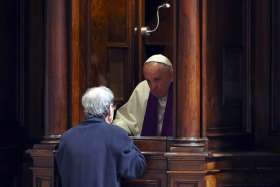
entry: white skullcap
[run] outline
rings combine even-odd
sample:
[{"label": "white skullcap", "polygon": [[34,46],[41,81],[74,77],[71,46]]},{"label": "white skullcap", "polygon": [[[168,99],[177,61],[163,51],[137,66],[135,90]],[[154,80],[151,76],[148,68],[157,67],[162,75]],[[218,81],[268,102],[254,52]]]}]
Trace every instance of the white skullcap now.
[{"label": "white skullcap", "polygon": [[169,59],[163,55],[161,54],[155,54],[157,55],[153,55],[146,60],[144,64],[150,63],[151,62],[155,62],[167,65],[167,66],[172,67],[172,65]]}]

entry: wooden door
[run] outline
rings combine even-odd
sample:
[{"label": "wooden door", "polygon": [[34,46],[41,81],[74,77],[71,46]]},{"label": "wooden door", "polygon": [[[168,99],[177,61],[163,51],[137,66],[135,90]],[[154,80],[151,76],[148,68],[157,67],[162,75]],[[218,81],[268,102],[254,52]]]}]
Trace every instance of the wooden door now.
[{"label": "wooden door", "polygon": [[72,0],[72,61],[71,74],[72,84],[71,88],[72,96],[72,124],[78,123],[83,117],[83,112],[81,108],[80,101],[81,96],[87,88],[94,86],[103,85],[110,87],[113,91],[115,95],[117,105],[123,104],[128,98],[135,84],[134,80],[134,75],[137,70],[134,59],[134,54],[135,42],[133,29],[135,24],[135,0],[80,0],[82,1]]}]

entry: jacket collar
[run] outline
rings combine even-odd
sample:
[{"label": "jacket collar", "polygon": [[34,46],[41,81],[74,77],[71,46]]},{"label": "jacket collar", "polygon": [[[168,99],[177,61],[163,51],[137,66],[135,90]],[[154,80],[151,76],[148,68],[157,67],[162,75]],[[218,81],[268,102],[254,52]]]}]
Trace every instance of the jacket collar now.
[{"label": "jacket collar", "polygon": [[106,123],[105,120],[105,119],[93,117],[92,118],[84,120],[81,124],[84,125],[88,125],[94,123]]}]

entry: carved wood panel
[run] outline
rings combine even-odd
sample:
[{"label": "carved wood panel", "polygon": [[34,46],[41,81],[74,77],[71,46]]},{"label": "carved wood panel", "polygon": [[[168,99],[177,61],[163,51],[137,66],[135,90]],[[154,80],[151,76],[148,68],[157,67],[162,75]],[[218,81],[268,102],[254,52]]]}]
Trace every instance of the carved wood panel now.
[{"label": "carved wood panel", "polygon": [[278,154],[273,154],[266,152],[240,152],[222,153],[213,153],[209,158],[207,164],[207,168],[208,174],[206,178],[206,187],[210,187],[214,186],[221,187],[229,186],[260,187],[273,187],[279,186],[280,181],[278,175],[280,163]]},{"label": "carved wood panel", "polygon": [[72,106],[72,123],[75,124],[83,119],[83,111],[80,104],[80,98],[86,89],[93,86],[105,85],[111,88],[115,94],[117,104],[119,105],[128,99],[134,85],[133,56],[134,41],[132,37],[134,24],[135,4],[134,0],[123,0],[117,1],[111,0],[107,1],[101,0],[74,0],[72,3],[72,18],[73,22],[72,27],[72,69],[71,75],[72,79],[72,88],[71,86],[73,108]]},{"label": "carved wood panel", "polygon": [[[203,124],[205,129],[210,140],[209,147],[216,149],[235,146],[243,143],[236,141],[228,142],[223,138],[229,135],[233,137],[238,136],[248,137],[246,141],[247,146],[251,144],[252,140],[249,134],[252,133],[251,110],[251,97],[252,93],[251,80],[252,82],[251,73],[252,69],[251,60],[251,18],[251,11],[252,5],[251,0],[238,0],[220,1],[207,1],[207,32],[206,45],[207,51],[205,57],[207,62],[203,66],[203,86],[204,90],[202,92],[203,96]],[[218,141],[223,142],[219,145]],[[233,139],[238,141],[238,138]]]},{"label": "carved wood panel", "polygon": [[160,180],[154,179],[146,179],[148,180],[142,179],[143,180],[139,179],[138,180],[134,180],[130,182],[125,183],[124,186],[125,187],[161,187],[161,183]]},{"label": "carved wood panel", "polygon": [[255,66],[254,77],[255,81],[254,86],[254,101],[253,105],[254,111],[253,115],[254,119],[256,143],[257,147],[264,149],[272,149],[279,150],[279,146],[274,143],[279,141],[279,121],[280,117],[279,110],[279,69],[279,38],[280,34],[279,25],[279,19],[280,17],[278,12],[279,8],[279,2],[274,0],[266,1],[257,0],[255,3],[256,8],[254,13],[256,18],[255,31],[259,31],[255,33]]},{"label": "carved wood panel", "polygon": [[198,171],[197,173],[193,172],[185,172],[183,173],[177,172],[173,174],[169,174],[169,186],[176,187],[204,187],[204,182],[203,184],[204,178],[204,173],[201,173],[201,175]]},{"label": "carved wood panel", "polygon": [[206,83],[207,87],[205,91],[207,98],[204,106],[207,114],[206,117],[208,132],[243,132],[250,131],[250,123],[245,119],[249,118],[249,112],[247,107],[250,103],[250,89],[249,85],[251,78],[249,73],[250,67],[250,24],[250,0],[242,1],[243,0],[236,1],[232,0],[230,1],[208,2],[208,18],[207,22],[208,28],[207,48]]}]

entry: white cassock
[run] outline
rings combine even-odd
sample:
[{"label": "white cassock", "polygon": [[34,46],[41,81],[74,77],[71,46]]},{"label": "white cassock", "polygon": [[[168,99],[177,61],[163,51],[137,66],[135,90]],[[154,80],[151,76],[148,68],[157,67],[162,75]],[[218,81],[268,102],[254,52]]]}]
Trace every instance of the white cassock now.
[{"label": "white cassock", "polygon": [[143,124],[146,108],[150,90],[147,81],[141,81],[136,87],[130,97],[128,101],[123,106],[118,109],[114,120],[113,123],[114,124],[122,128],[127,131],[130,135],[139,135],[141,132]]},{"label": "white cassock", "polygon": [[[118,109],[114,120],[113,123],[114,124],[122,128],[127,131],[130,135],[140,135],[142,129],[148,100],[149,96],[150,90],[149,86],[146,80],[139,83],[134,90],[128,101],[123,106]],[[161,133],[164,114],[165,108],[166,107],[167,97],[163,97],[165,98],[159,99],[158,108],[158,127],[157,134],[160,135]]]}]

